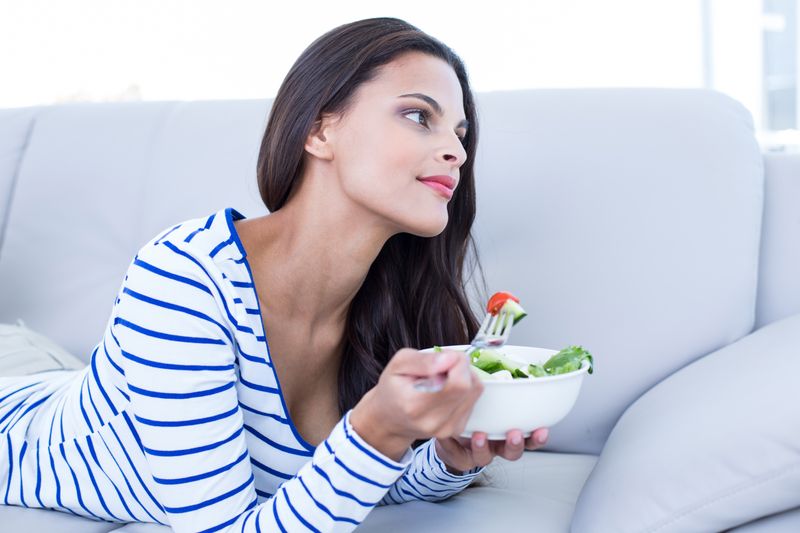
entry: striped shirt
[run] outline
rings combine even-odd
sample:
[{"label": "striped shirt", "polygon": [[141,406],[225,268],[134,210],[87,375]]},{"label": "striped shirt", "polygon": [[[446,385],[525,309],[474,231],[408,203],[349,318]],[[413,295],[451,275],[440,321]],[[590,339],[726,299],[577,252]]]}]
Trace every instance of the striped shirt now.
[{"label": "striped shirt", "polygon": [[146,244],[132,261],[117,296],[103,338],[94,349],[88,366],[84,370],[57,371],[0,379],[0,494],[5,505],[50,508],[98,520],[168,524],[176,531],[352,531],[375,505],[419,500],[440,501],[464,489],[481,469],[458,476],[448,473],[431,440],[394,461],[370,446],[351,428],[348,411],[318,447],[306,442],[291,421],[271,359],[252,273],[233,221],[245,218],[230,207],[205,218],[186,221],[171,228]]}]

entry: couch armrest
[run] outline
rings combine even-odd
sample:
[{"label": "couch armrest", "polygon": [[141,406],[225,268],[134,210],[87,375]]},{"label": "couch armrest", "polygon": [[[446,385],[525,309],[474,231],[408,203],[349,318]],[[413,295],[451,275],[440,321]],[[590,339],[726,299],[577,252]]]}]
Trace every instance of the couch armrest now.
[{"label": "couch armrest", "polygon": [[632,404],[614,428],[598,461],[579,497],[571,529],[572,533],[631,533],[645,531],[664,533],[687,531],[721,531],[766,515],[777,513],[797,506],[800,483],[800,404],[796,378],[800,373],[800,313],[769,325],[734,343],[700,359],[661,382]]}]

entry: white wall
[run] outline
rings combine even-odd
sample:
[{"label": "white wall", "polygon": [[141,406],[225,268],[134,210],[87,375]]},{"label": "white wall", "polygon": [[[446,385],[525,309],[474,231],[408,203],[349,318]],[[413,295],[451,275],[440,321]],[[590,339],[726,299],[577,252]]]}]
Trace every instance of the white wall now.
[{"label": "white wall", "polygon": [[[279,4],[262,0],[0,0],[0,108],[74,101],[261,98],[274,96],[286,72],[299,54],[316,37],[342,23],[374,16],[402,17],[453,47],[464,58],[476,91],[548,87],[711,87],[731,95],[749,109],[759,130],[762,122],[762,0],[496,0],[491,2],[407,0],[401,3],[359,0],[317,1]],[[710,17],[704,35],[703,4]]]},{"label": "white wall", "polygon": [[89,0],[57,1],[33,0],[0,0],[0,70],[8,82],[0,83],[0,106],[7,107],[67,100],[256,98],[274,95],[284,74],[302,50],[316,37],[339,24],[373,16],[396,16],[405,19],[449,44],[465,59],[476,91],[532,87],[625,86],[697,86],[702,83],[700,20],[697,0],[570,0],[504,1],[488,2],[408,0],[402,3],[354,1],[315,2],[282,3],[278,13],[266,1]]}]

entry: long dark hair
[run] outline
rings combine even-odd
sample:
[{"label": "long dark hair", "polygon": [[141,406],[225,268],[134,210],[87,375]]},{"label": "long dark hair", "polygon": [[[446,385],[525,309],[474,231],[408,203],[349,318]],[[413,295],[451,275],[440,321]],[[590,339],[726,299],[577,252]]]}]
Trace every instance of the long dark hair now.
[{"label": "long dark hair", "polygon": [[[448,205],[449,221],[444,231],[436,237],[424,238],[406,233],[396,234],[388,240],[371,266],[364,282],[352,301],[347,315],[339,377],[339,408],[342,414],[353,407],[368,390],[375,385],[381,372],[393,354],[402,347],[424,348],[436,345],[467,344],[480,326],[470,306],[465,287],[477,267],[483,276],[471,229],[475,216],[476,204],[473,168],[478,136],[476,109],[463,62],[450,48],[407,22],[394,18],[371,18],[339,26],[318,38],[297,59],[284,80],[273,102],[257,161],[257,178],[261,196],[270,213],[280,209],[287,201],[304,172],[304,142],[321,114],[341,114],[351,102],[351,96],[360,85],[375,78],[379,68],[403,53],[419,51],[444,60],[454,69],[462,89],[464,110],[470,126],[463,142],[468,159],[460,168],[460,184]],[[471,249],[473,263],[466,273],[464,264]],[[479,301],[485,301],[485,283]]]}]

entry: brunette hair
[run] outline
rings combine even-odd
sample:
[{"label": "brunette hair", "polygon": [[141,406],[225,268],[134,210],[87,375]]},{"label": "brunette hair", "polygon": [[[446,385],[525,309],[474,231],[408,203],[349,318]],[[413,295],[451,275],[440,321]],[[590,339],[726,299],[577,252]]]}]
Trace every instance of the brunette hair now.
[{"label": "brunette hair", "polygon": [[[470,306],[466,286],[476,267],[484,278],[471,230],[477,208],[473,168],[478,136],[476,109],[463,62],[449,47],[405,21],[394,18],[371,18],[342,25],[321,36],[305,49],[288,72],[273,102],[257,161],[257,178],[261,196],[270,213],[280,209],[290,197],[304,171],[305,140],[322,114],[344,113],[359,85],[376,78],[381,67],[404,53],[418,51],[444,60],[454,69],[462,89],[464,110],[470,125],[463,143],[468,158],[460,168],[460,183],[448,205],[449,221],[443,232],[432,239],[405,233],[396,234],[388,240],[371,266],[365,280],[353,300],[347,314],[342,359],[338,375],[339,408],[342,414],[354,406],[367,391],[376,384],[381,372],[393,354],[402,347],[426,348],[434,345],[467,344],[480,326]],[[471,249],[472,265],[466,273],[463,264]],[[486,301],[485,281],[478,297]]]}]

